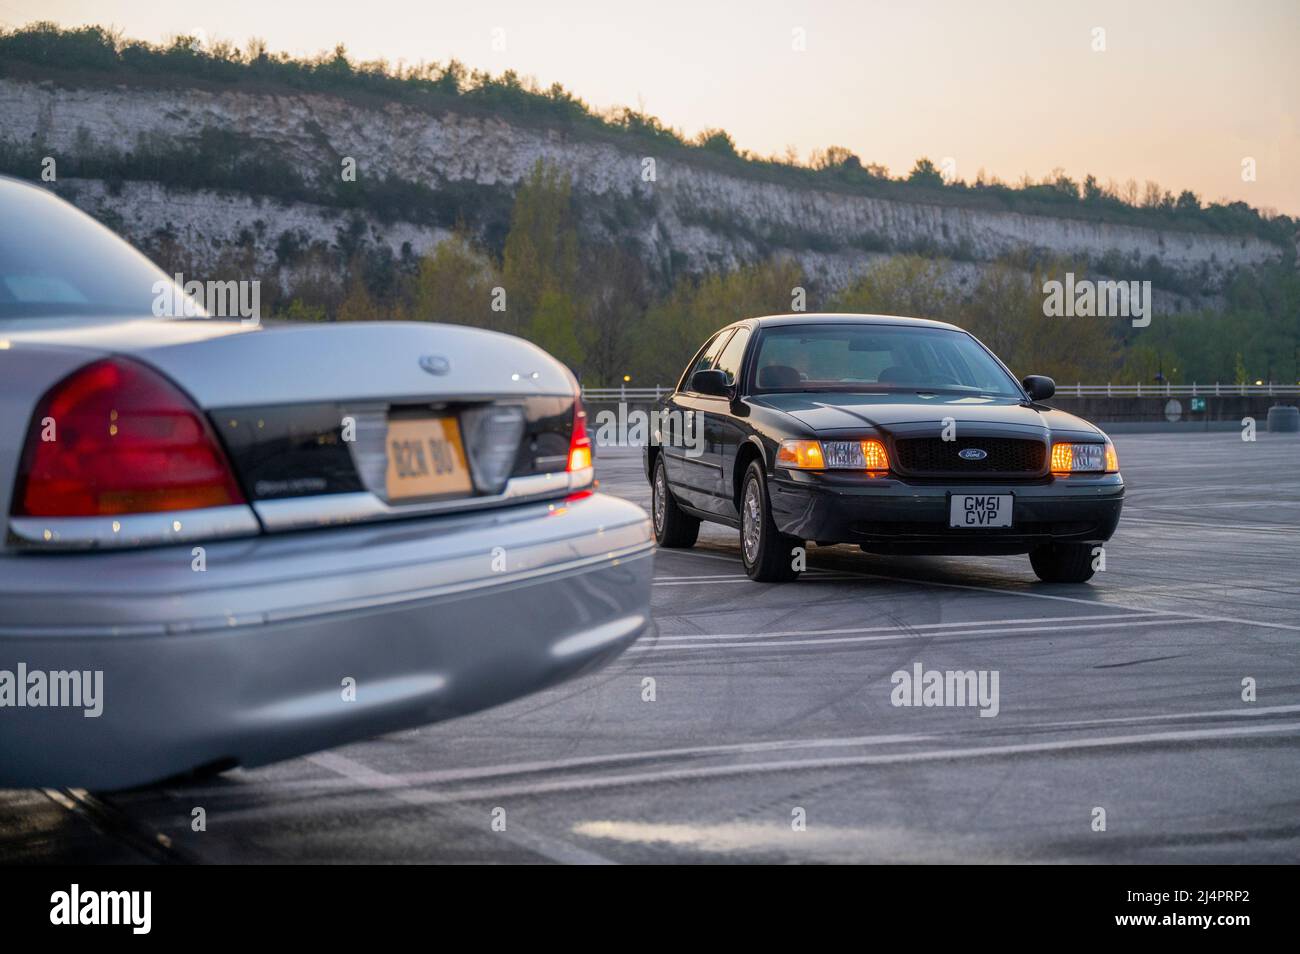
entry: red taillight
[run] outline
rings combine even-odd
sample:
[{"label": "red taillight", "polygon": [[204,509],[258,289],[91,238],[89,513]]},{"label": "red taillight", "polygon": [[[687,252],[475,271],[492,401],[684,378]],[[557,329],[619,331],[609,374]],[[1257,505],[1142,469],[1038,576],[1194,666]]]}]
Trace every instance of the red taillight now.
[{"label": "red taillight", "polygon": [[129,360],[114,357],[85,366],[56,385],[41,401],[31,424],[14,499],[14,515],[47,516],[94,516],[195,509],[245,502],[225,456],[204,416],[185,394],[153,370]]},{"label": "red taillight", "polygon": [[574,403],[574,419],[569,452],[567,470],[571,472],[586,469],[592,467],[592,448],[586,425],[587,416],[579,397],[575,396]]}]

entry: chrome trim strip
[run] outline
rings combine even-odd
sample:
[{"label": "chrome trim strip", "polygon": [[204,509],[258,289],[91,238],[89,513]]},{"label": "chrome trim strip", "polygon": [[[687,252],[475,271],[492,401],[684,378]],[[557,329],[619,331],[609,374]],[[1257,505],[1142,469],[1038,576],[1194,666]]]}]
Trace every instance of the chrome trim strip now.
[{"label": "chrome trim strip", "polygon": [[253,511],[247,504],[196,509],[99,517],[50,517],[10,516],[9,534],[21,547],[37,549],[96,549],[161,545],[259,534],[261,527]]},{"label": "chrome trim strip", "polygon": [[531,499],[544,500],[562,496],[592,486],[594,482],[594,468],[587,468],[573,472],[566,471],[510,478],[501,494],[405,504],[390,504],[369,491],[255,501],[253,507],[265,528],[271,532],[393,519],[417,516],[482,510]]}]

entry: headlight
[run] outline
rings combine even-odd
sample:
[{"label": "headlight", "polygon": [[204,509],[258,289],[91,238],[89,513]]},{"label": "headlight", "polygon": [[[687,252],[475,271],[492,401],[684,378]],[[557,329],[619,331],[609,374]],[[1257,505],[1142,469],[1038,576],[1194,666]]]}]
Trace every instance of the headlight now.
[{"label": "headlight", "polygon": [[785,440],[779,447],[776,461],[779,466],[797,469],[820,469],[857,470],[879,473],[888,472],[889,466],[887,451],[881,441],[872,439],[852,441]]},{"label": "headlight", "polygon": [[1118,459],[1113,445],[1108,437],[1104,443],[1053,443],[1051,453],[1051,470],[1053,474],[1066,475],[1073,473],[1118,473]]}]

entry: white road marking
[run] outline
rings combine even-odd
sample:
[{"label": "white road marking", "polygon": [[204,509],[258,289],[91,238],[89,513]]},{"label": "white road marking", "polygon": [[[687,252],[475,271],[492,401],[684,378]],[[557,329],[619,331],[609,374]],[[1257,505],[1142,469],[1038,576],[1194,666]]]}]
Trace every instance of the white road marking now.
[{"label": "white road marking", "polygon": [[1196,729],[1054,741],[870,755],[811,758],[675,769],[615,775],[599,775],[534,782],[512,783],[475,789],[444,791],[412,790],[411,795],[418,795],[421,804],[480,800],[510,796],[533,796],[567,792],[710,779],[741,775],[861,768],[879,765],[917,764],[1113,748],[1171,743],[1208,742],[1283,733],[1300,733],[1300,721],[1270,725]]},{"label": "white road marking", "polygon": [[[323,752],[305,757],[311,762],[345,777],[361,786],[386,793],[407,804],[416,805],[444,803],[448,800],[428,798],[429,793],[408,788],[401,780],[334,752]],[[514,844],[558,863],[569,864],[615,864],[611,859],[556,838],[516,827],[510,829],[508,817],[506,830],[493,833]],[[456,811],[457,820],[468,827],[485,826],[489,820],[481,813],[462,809]]]},{"label": "white road marking", "polygon": [[[706,584],[729,583],[754,583],[746,576],[664,582],[656,581],[651,585],[658,586],[689,586]],[[805,573],[801,578],[804,583],[812,583],[855,580],[860,579],[859,575],[846,573],[838,574],[824,572],[815,574]]]},{"label": "white road marking", "polygon": [[887,735],[835,738],[778,740],[647,750],[632,752],[525,762],[461,769],[437,770],[389,776],[409,785],[432,784],[525,774],[532,774],[604,765],[669,758],[686,759],[695,757],[733,754],[738,755],[791,750],[873,746],[934,741],[934,736],[923,734],[895,734]]},{"label": "white road marking", "polygon": [[[1195,506],[1196,511],[1215,508],[1225,508],[1295,506],[1300,506],[1300,501],[1294,501],[1274,499],[1264,500],[1251,499],[1245,500],[1210,502],[1198,501]],[[1167,511],[1179,514],[1185,514],[1189,511],[1186,505],[1175,505],[1147,504],[1136,507],[1126,505],[1123,512],[1126,518],[1132,512]]]},{"label": "white road marking", "polygon": [[756,634],[748,641],[725,642],[711,641],[709,636],[703,635],[688,644],[663,644],[662,640],[651,643],[636,643],[625,652],[655,652],[728,648],[753,648],[776,649],[799,646],[818,646],[908,640],[944,635],[969,635],[973,637],[1018,634],[1047,636],[1058,632],[1109,629],[1124,627],[1160,626],[1203,624],[1209,620],[1165,618],[1132,621],[1126,618],[1119,622],[1104,624],[1090,624],[1078,626],[1056,626],[1043,630],[1033,627],[990,629],[972,629],[968,633],[906,632],[888,635],[800,639],[780,637],[773,638],[765,634]]},{"label": "white road marking", "polygon": [[1189,713],[1162,714],[1042,723],[1034,723],[1033,729],[1078,727],[1109,724],[1118,724],[1178,720],[1192,718],[1255,718],[1273,715],[1300,713],[1300,705],[1291,705],[1256,707],[1252,705],[1244,705],[1236,709],[1201,711]]},{"label": "white road marking", "polygon": [[1145,619],[1158,614],[1148,612],[1126,614],[1111,614],[1088,616],[1028,617],[934,623],[904,624],[891,626],[859,627],[813,630],[791,630],[762,633],[689,634],[659,636],[657,641],[693,641],[703,639],[715,639],[719,640],[788,637],[802,637],[880,633],[907,633],[914,630],[969,629],[993,626],[1020,625],[1031,625],[1049,623],[1106,623],[1114,621]]},{"label": "white road marking", "polygon": [[[877,579],[891,582],[925,586],[959,589],[1011,596],[1067,602],[1089,606],[1183,617],[1209,622],[1221,622],[1256,627],[1300,632],[1300,625],[1203,614],[1173,610],[1158,610],[1096,600],[996,587],[925,580],[872,573],[855,574],[867,579]],[[710,559],[738,560],[713,554],[699,553],[691,550],[675,550],[670,552]]]},{"label": "white road marking", "polygon": [[961,589],[1010,596],[1058,601],[1097,607],[1178,617],[1205,622],[1224,622],[1250,626],[1300,632],[1300,625],[1288,624],[1222,616],[1214,616],[1186,611],[1152,609],[1145,607],[1135,607],[1117,603],[1019,590],[977,585],[923,580],[870,573],[863,573],[864,577],[914,585]]},{"label": "white road marking", "polygon": [[1244,532],[1253,532],[1279,534],[1300,534],[1300,527],[1284,524],[1262,525],[1246,525],[1209,522],[1200,522],[1161,520],[1139,517],[1130,517],[1125,520],[1125,524],[1147,526],[1193,528],[1207,532],[1237,533]]},{"label": "white road marking", "polygon": [[734,566],[740,563],[739,552],[734,556],[727,556],[720,554],[700,552],[701,551],[690,549],[672,549],[666,550],[662,548],[657,548],[656,554],[689,556],[699,558],[721,560],[729,563]]}]

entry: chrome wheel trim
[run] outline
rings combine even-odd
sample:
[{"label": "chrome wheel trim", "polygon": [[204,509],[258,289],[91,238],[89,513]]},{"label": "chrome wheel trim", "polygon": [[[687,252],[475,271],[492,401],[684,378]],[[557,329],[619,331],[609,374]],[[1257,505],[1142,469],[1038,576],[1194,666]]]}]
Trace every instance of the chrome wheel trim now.
[{"label": "chrome wheel trim", "polygon": [[743,553],[746,563],[751,564],[757,563],[761,530],[761,509],[757,481],[752,480],[747,483],[742,504],[742,525],[741,532]]},{"label": "chrome wheel trim", "polygon": [[665,521],[666,489],[663,466],[659,465],[656,469],[653,498],[653,521],[656,534],[662,535]]}]

